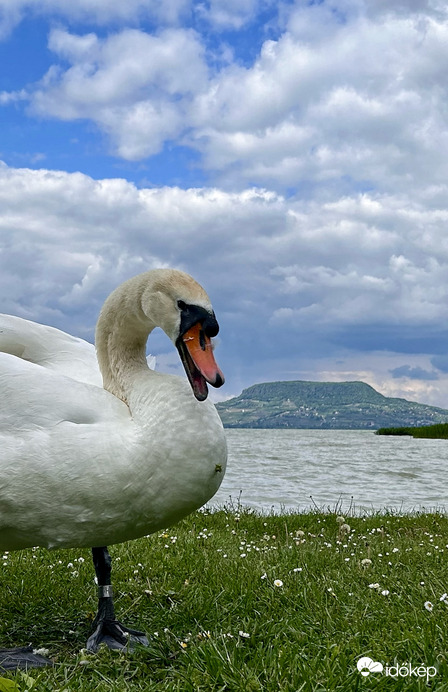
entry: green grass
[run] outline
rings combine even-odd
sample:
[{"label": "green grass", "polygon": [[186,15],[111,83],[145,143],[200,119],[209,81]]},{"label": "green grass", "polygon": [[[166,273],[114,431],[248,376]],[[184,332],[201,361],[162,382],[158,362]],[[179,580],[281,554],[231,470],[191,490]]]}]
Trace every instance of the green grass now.
[{"label": "green grass", "polygon": [[[93,656],[82,652],[96,608],[95,589],[89,551],[74,550],[54,552],[38,549],[8,554],[1,562],[0,646],[28,644],[48,648],[56,666],[52,668],[30,670],[27,678],[20,673],[2,675],[0,690],[6,689],[5,680],[15,681],[15,690],[122,692],[133,690],[172,692],[206,691],[285,692],[343,690],[448,690],[448,601],[440,600],[448,589],[448,519],[440,513],[399,516],[392,514],[346,517],[350,531],[337,521],[336,514],[318,512],[265,516],[236,508],[213,513],[199,512],[163,533],[112,548],[117,616],[127,625],[142,628],[149,634],[150,648],[126,655],[105,651]],[[395,679],[376,672],[364,679],[356,669],[356,659],[366,655],[385,664],[402,663],[437,667],[437,674],[426,686],[426,678],[406,677]],[[434,603],[431,612],[424,607],[427,601]]]},{"label": "green grass", "polygon": [[416,438],[439,439],[448,439],[448,423],[441,423],[432,425],[416,427],[409,427],[381,428],[377,430],[375,434],[380,435],[391,435],[402,436],[407,435]]}]

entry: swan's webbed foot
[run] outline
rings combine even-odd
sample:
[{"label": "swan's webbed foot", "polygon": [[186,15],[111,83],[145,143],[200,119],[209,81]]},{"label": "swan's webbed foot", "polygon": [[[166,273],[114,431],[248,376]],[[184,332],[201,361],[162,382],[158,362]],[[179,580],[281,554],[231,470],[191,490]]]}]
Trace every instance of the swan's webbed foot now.
[{"label": "swan's webbed foot", "polygon": [[86,647],[88,651],[96,652],[102,643],[111,649],[126,650],[132,650],[138,645],[149,647],[149,641],[144,633],[133,629],[129,629],[116,620],[114,610],[112,589],[110,580],[111,574],[111,559],[106,547],[92,548],[93,559],[98,582],[98,611],[93,624],[94,631],[88,639]]},{"label": "swan's webbed foot", "polygon": [[130,629],[126,627],[116,620],[104,619],[98,623],[96,629],[88,639],[86,647],[88,651],[97,652],[100,646],[104,643],[109,649],[126,650],[132,650],[138,645],[149,646],[149,641],[144,633],[136,630]]},{"label": "swan's webbed foot", "polygon": [[25,647],[19,647],[8,649],[0,649],[0,670],[10,670],[25,669],[48,666],[53,666],[53,662],[49,659],[37,653],[34,653],[33,646],[29,646]]}]

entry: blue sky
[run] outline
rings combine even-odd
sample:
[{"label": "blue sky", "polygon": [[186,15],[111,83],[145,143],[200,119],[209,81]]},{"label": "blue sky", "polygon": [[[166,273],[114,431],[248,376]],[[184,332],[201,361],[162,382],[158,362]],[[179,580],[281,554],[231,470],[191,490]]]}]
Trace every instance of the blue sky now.
[{"label": "blue sky", "polygon": [[[92,340],[96,316],[104,298],[121,280],[154,266],[174,266],[193,274],[209,292],[222,328],[216,353],[227,379],[219,395],[232,396],[251,383],[281,379],[364,380],[384,393],[448,407],[447,319],[448,315],[448,130],[447,126],[448,10],[440,0],[361,0],[274,2],[270,0],[164,0],[124,0],[118,4],[103,0],[0,0],[0,310],[56,326]],[[176,355],[162,335],[154,334],[149,346],[162,369],[180,373]]]}]

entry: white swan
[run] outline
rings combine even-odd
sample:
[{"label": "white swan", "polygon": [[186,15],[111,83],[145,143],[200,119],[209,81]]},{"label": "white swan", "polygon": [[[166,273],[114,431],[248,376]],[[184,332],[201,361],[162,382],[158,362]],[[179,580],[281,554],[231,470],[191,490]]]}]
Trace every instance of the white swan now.
[{"label": "white swan", "polygon": [[[92,546],[99,586],[99,608],[95,634],[89,640],[88,647],[95,651],[102,640],[113,648],[125,645],[127,636],[145,642],[144,634],[128,630],[115,621],[110,584],[110,559],[105,546],[150,534],[173,523],[204,504],[216,493],[225,472],[227,453],[223,428],[215,407],[207,399],[207,383],[220,387],[225,380],[215,361],[210,338],[217,334],[218,326],[208,295],[191,276],[176,270],[163,269],[146,272],[123,283],[107,299],[101,311],[95,337],[100,376],[93,346],[58,330],[14,317],[0,314],[0,548],[5,551],[40,545],[49,548]],[[148,334],[159,325],[176,345],[190,381],[148,369],[145,352]]]}]

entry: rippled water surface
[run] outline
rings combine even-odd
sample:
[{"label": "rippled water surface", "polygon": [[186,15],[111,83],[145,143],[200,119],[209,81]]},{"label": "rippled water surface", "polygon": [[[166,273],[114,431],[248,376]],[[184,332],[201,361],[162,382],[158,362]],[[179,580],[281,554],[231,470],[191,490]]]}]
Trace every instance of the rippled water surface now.
[{"label": "rippled water surface", "polygon": [[230,495],[235,502],[241,494],[241,503],[264,510],[298,509],[306,510],[315,504],[320,508],[334,510],[337,504],[342,502],[342,510],[346,510],[354,502],[355,511],[393,509],[402,511],[442,509],[448,507],[448,440],[418,440],[408,437],[393,437],[377,436],[370,431],[259,430],[228,429],[226,433],[229,447],[229,460],[227,472],[221,487],[211,504],[222,504],[228,501]]}]

